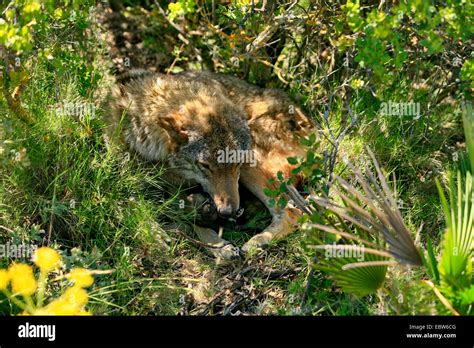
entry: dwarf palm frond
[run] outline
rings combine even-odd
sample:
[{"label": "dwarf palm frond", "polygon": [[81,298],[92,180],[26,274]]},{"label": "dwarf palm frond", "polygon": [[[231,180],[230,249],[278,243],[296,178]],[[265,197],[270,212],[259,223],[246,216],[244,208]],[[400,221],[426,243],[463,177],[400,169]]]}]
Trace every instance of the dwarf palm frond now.
[{"label": "dwarf palm frond", "polygon": [[458,288],[470,282],[469,275],[472,269],[472,255],[474,244],[474,192],[473,181],[471,173],[467,172],[465,178],[461,177],[461,171],[457,171],[457,185],[452,175],[449,178],[449,201],[446,197],[438,180],[437,184],[444,212],[447,228],[443,240],[443,248],[440,261],[438,266],[441,274],[441,279],[445,281],[450,285]]},{"label": "dwarf palm frond", "polygon": [[[331,274],[337,285],[341,287],[344,291],[352,293],[358,296],[364,296],[374,292],[382,285],[385,279],[388,264],[385,258],[371,254],[367,254],[363,257],[367,262],[361,262],[356,258],[342,258],[326,259],[319,263],[316,267]],[[363,263],[362,267],[346,267],[349,265],[358,265]]]},{"label": "dwarf palm frond", "polygon": [[443,238],[443,248],[438,266],[442,279],[446,284],[455,288],[461,288],[465,286],[469,286],[471,282],[470,276],[472,272],[472,259],[474,244],[474,186],[472,174],[472,170],[474,162],[474,114],[470,103],[463,104],[463,120],[467,149],[470,161],[469,167],[471,171],[467,171],[463,173],[458,169],[455,181],[454,175],[449,174],[448,186],[449,200],[446,196],[438,180],[436,181],[444,212],[447,228]]},{"label": "dwarf palm frond", "polygon": [[[351,184],[338,176],[334,176],[334,184],[330,185],[333,198],[337,197],[341,202],[337,202],[328,196],[320,197],[314,194],[309,196],[309,202],[299,195],[293,188],[289,187],[289,195],[297,206],[307,213],[311,214],[315,213],[317,207],[322,208],[326,216],[329,211],[338,220],[327,219],[326,223],[331,225],[316,223],[307,223],[302,227],[311,232],[317,230],[338,235],[347,241],[347,245],[315,245],[309,247],[319,250],[326,250],[326,256],[332,255],[328,251],[342,250],[341,256],[327,257],[318,261],[316,267],[330,272],[338,285],[346,291],[360,295],[364,295],[375,291],[382,285],[388,267],[396,264],[421,265],[422,261],[420,254],[413,241],[410,233],[403,220],[396,200],[386,181],[385,177],[372,151],[367,149],[375,169],[375,173],[366,168],[364,175],[360,169],[348,163],[354,174],[355,183]],[[350,251],[361,250],[364,255],[363,259],[351,257]]]},{"label": "dwarf palm frond", "polygon": [[349,164],[353,171],[357,181],[362,188],[362,191],[350,184],[340,177],[336,176],[336,180],[344,190],[334,187],[335,194],[342,198],[345,205],[344,207],[339,206],[331,210],[342,218],[346,218],[360,228],[366,231],[369,235],[373,235],[378,238],[381,237],[388,244],[388,252],[399,262],[403,264],[421,265],[421,260],[419,251],[415,246],[410,233],[404,222],[394,196],[387,184],[385,178],[375,157],[371,150],[367,148],[368,153],[372,160],[376,171],[377,177],[367,168],[364,176],[359,169]]},{"label": "dwarf palm frond", "polygon": [[[378,247],[385,250],[381,243],[375,244],[354,234],[354,230],[363,231],[365,236],[378,240],[385,241],[388,246],[388,254],[402,264],[418,265],[422,263],[419,251],[415,246],[410,233],[403,220],[396,200],[388,185],[377,161],[371,150],[367,149],[375,168],[376,174],[367,169],[364,174],[357,168],[348,163],[354,174],[359,187],[350,184],[339,176],[334,177],[336,184],[331,185],[333,196],[341,198],[343,205],[327,197],[319,197],[313,194],[309,198],[313,203],[335,214],[339,220],[345,222],[337,228],[333,228],[319,224],[311,224],[306,227],[315,227],[326,232],[338,234],[347,239],[356,240],[364,244]],[[296,191],[290,188],[288,193],[298,207],[307,212],[313,212],[314,208],[303,199]]]},{"label": "dwarf palm frond", "polygon": [[474,114],[471,103],[464,103],[462,107],[463,107],[463,124],[466,142],[466,145],[471,165],[471,173],[472,175],[472,170],[474,166]]}]

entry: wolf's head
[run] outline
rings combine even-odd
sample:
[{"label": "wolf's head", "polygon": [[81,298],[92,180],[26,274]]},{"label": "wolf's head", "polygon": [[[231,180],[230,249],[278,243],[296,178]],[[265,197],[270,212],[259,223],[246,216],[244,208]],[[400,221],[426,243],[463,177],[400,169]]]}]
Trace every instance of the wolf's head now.
[{"label": "wolf's head", "polygon": [[186,140],[168,160],[173,167],[179,168],[179,173],[187,179],[198,182],[212,198],[220,215],[224,217],[232,217],[238,211],[240,202],[238,188],[241,165],[248,162],[249,158],[253,159],[251,135],[242,109],[220,99],[211,98],[210,100],[195,100],[185,104],[181,111],[184,119],[180,133]]}]

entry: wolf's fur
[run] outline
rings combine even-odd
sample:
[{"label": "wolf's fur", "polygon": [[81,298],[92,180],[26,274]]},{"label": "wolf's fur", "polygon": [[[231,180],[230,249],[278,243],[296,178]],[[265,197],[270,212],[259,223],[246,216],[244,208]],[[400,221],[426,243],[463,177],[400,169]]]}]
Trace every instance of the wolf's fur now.
[{"label": "wolf's fur", "polygon": [[[112,94],[111,105],[110,133],[119,132],[127,144],[145,158],[152,161],[161,161],[167,164],[176,180],[201,184],[204,190],[210,194],[219,212],[227,216],[234,214],[239,207],[238,182],[246,187],[267,206],[273,217],[272,223],[261,233],[253,237],[242,249],[246,250],[253,246],[260,247],[269,243],[273,238],[282,237],[291,232],[299,212],[291,208],[281,209],[269,206],[263,189],[268,186],[268,180],[280,171],[288,178],[293,167],[287,161],[288,157],[305,155],[297,137],[309,135],[314,129],[312,122],[303,113],[282,91],[256,87],[234,77],[206,72],[191,71],[172,76],[148,73],[133,75],[117,84]],[[226,148],[234,150],[252,150],[256,156],[257,166],[252,166],[247,163],[218,163],[217,152]],[[216,233],[207,229],[197,228],[198,235],[205,241],[216,244]]]}]

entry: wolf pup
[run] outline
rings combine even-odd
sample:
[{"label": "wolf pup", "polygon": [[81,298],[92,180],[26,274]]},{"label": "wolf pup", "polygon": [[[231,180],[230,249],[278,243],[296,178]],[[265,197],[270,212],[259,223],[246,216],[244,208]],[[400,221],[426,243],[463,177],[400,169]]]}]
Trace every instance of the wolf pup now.
[{"label": "wolf pup", "polygon": [[[262,232],[251,238],[241,249],[245,252],[252,248],[262,248],[274,239],[283,237],[293,231],[299,211],[291,207],[281,208],[269,205],[263,190],[268,186],[268,181],[280,171],[288,178],[294,166],[288,164],[287,157],[304,156],[305,152],[299,142],[299,137],[308,135],[314,131],[314,125],[292,101],[281,91],[256,87],[234,77],[206,72],[191,71],[175,75],[166,75],[141,71],[127,75],[118,81],[112,92],[110,102],[110,113],[107,120],[109,135],[120,134],[123,141],[132,149],[148,160],[161,162],[166,165],[169,178],[177,184],[200,185],[210,195],[220,215],[228,218],[234,216],[239,209],[239,183],[243,185],[266,205],[272,216],[272,223]],[[221,238],[212,229],[193,226],[202,242],[215,246],[210,250],[216,257],[231,258],[239,255],[239,250]]]}]

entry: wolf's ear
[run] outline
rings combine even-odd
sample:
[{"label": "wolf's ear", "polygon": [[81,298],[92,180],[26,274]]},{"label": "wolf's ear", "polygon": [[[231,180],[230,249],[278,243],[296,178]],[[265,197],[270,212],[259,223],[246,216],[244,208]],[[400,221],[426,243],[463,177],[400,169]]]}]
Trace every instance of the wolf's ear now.
[{"label": "wolf's ear", "polygon": [[161,122],[160,126],[167,132],[172,139],[179,143],[187,143],[191,136],[190,130],[186,128],[187,126],[185,122],[186,119],[182,113],[179,112],[169,113],[161,118]]}]

